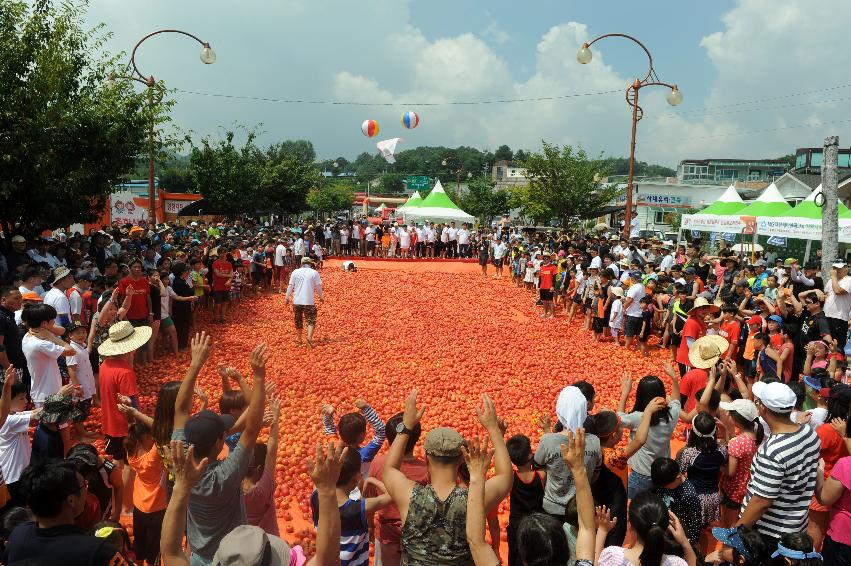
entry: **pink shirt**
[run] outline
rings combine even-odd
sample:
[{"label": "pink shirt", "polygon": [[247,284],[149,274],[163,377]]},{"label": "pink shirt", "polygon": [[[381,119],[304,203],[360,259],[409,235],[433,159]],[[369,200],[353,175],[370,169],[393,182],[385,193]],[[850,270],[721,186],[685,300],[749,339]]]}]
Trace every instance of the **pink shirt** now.
[{"label": "pink shirt", "polygon": [[722,493],[734,502],[741,503],[747,490],[747,485],[750,478],[750,470],[752,461],[757,449],[756,441],[748,435],[740,434],[733,438],[728,445],[728,456],[736,458],[737,462],[736,473],[732,476],[728,476],[726,472],[726,463],[722,472],[720,486]]},{"label": "pink shirt", "polygon": [[828,535],[834,541],[846,545],[851,545],[851,455],[838,460],[831,471],[831,477],[841,483],[845,489],[839,500],[834,503],[830,509],[830,519],[828,531]]},{"label": "pink shirt", "polygon": [[[597,565],[599,566],[629,566],[632,564],[624,557],[624,548],[615,546],[606,547],[601,553]],[[687,566],[687,562],[682,558],[670,555],[663,555],[662,566]]]},{"label": "pink shirt", "polygon": [[250,525],[261,527],[267,533],[280,536],[276,515],[274,498],[275,488],[275,483],[272,471],[264,470],[262,476],[252,489],[244,494],[244,500],[247,520]]}]

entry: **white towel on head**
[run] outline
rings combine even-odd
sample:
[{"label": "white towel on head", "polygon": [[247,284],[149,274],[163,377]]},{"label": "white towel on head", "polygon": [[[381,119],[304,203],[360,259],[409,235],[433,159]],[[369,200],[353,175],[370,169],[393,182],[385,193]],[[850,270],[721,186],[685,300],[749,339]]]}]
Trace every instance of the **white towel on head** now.
[{"label": "white towel on head", "polygon": [[582,428],[587,417],[587,400],[579,389],[574,386],[566,386],[560,393],[557,399],[556,408],[556,413],[559,421],[566,431],[575,432],[578,428]]}]

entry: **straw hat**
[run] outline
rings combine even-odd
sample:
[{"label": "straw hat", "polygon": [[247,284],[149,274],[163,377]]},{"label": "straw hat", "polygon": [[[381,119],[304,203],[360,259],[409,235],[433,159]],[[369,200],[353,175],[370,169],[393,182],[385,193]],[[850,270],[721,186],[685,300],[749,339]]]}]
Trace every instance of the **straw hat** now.
[{"label": "straw hat", "polygon": [[[705,297],[698,297],[695,301],[693,306],[688,312],[689,317],[693,314],[699,314],[716,313],[720,311],[719,307],[715,305],[710,303]],[[697,313],[698,309],[702,309],[700,313]]]},{"label": "straw hat", "polygon": [[695,368],[706,369],[710,368],[717,364],[722,354],[728,350],[729,342],[724,338],[717,335],[706,335],[696,340],[689,349],[688,355],[690,365]]},{"label": "straw hat", "polygon": [[134,351],[146,343],[150,338],[152,334],[152,329],[148,326],[133,327],[131,323],[127,321],[119,321],[112,325],[109,330],[109,338],[99,346],[98,353],[103,357],[122,355]]}]

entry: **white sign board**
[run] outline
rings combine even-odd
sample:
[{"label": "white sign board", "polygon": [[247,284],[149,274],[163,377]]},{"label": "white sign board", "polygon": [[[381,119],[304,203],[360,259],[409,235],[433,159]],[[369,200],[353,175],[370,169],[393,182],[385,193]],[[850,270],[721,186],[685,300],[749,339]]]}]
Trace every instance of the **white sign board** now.
[{"label": "white sign board", "polygon": [[110,220],[121,225],[126,224],[137,224],[148,219],[148,210],[143,206],[139,206],[135,204],[133,194],[128,191],[113,193],[110,197]]}]

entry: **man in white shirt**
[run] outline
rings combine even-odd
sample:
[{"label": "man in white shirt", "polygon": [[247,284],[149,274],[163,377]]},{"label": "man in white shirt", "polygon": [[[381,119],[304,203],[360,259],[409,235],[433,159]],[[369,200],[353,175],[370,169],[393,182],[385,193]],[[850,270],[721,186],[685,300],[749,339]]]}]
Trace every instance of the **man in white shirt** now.
[{"label": "man in white shirt", "polygon": [[496,272],[493,278],[498,279],[502,278],[504,258],[508,250],[508,247],[502,239],[496,239],[492,245],[492,252],[493,262],[496,269]]},{"label": "man in white shirt", "polygon": [[470,233],[468,229],[468,225],[465,223],[463,223],[461,228],[462,229],[458,230],[457,237],[459,248],[460,257],[464,258],[468,258],[470,253]]},{"label": "man in white shirt", "polygon": [[674,254],[670,250],[670,248],[664,246],[660,248],[664,255],[659,264],[660,271],[667,273],[674,264],[675,260]]},{"label": "man in white shirt", "polygon": [[451,222],[448,232],[449,246],[449,255],[452,257],[458,257],[458,247],[457,234],[458,230],[455,226],[455,222]]},{"label": "man in white shirt", "polygon": [[591,259],[590,263],[589,268],[595,268],[599,270],[602,266],[602,260],[599,255],[599,251],[595,248],[591,248],[590,252],[591,254]]},{"label": "man in white shirt", "polygon": [[375,254],[376,234],[376,230],[374,226],[371,225],[366,228],[365,232],[366,248],[366,252],[367,256],[374,256]]},{"label": "man in white shirt", "polygon": [[832,265],[830,281],[825,284],[825,292],[824,313],[829,323],[832,337],[837,341],[838,348],[843,351],[846,344],[849,324],[849,318],[851,318],[851,278],[848,274],[848,266],[843,259],[837,259]]},{"label": "man in white shirt", "polygon": [[416,255],[421,258],[426,256],[426,243],[427,235],[426,231],[423,227],[418,224],[416,228]]},{"label": "man in white shirt", "polygon": [[52,269],[58,266],[56,259],[48,250],[50,240],[41,237],[36,243],[36,246],[27,252],[35,263],[46,263]]},{"label": "man in white shirt", "polygon": [[639,237],[640,229],[640,220],[637,215],[637,209],[634,209],[632,215],[630,222],[630,226],[629,235],[630,239]]},{"label": "man in white shirt", "polygon": [[83,294],[88,291],[95,278],[90,273],[84,270],[79,270],[75,276],[75,283],[67,294],[70,310],[70,315],[71,321],[75,324],[81,323],[81,315],[83,307]]},{"label": "man in white shirt", "polygon": [[279,239],[275,250],[273,266],[274,270],[274,277],[278,285],[278,293],[282,292],[282,284],[284,280],[285,265],[287,253],[287,249],[282,239]]},{"label": "man in white shirt", "polygon": [[361,242],[361,230],[359,225],[356,222],[352,227],[350,238],[351,238],[352,252],[355,255],[361,255],[361,250],[360,246]]},{"label": "man in white shirt", "polygon": [[629,350],[632,340],[640,335],[642,327],[642,307],[640,303],[641,299],[646,295],[646,290],[641,280],[640,273],[633,279],[636,281],[628,290],[626,294],[627,298],[624,304],[625,319],[624,325],[625,347]]},{"label": "man in white shirt", "polygon": [[440,257],[448,257],[449,251],[449,228],[447,225],[443,225],[440,236],[441,248]]},{"label": "man in white shirt", "polygon": [[297,343],[301,344],[305,317],[307,321],[307,343],[309,347],[313,348],[313,337],[317,313],[314,294],[318,294],[320,302],[324,302],[324,295],[321,277],[313,267],[314,263],[310,257],[304,257],[301,261],[302,266],[292,272],[286,293],[285,302],[288,306],[292,298]]},{"label": "man in white shirt", "polygon": [[431,258],[435,257],[435,251],[436,233],[432,224],[426,223],[426,229],[427,257]]},{"label": "man in white shirt", "polygon": [[399,244],[401,252],[401,257],[406,258],[410,257],[410,252],[411,238],[409,230],[407,225],[402,226],[404,227],[399,228],[397,233],[399,240]]},{"label": "man in white shirt", "polygon": [[306,245],[304,240],[301,235],[298,235],[293,245],[293,253],[295,265],[300,265],[301,259],[306,255]]},{"label": "man in white shirt", "polygon": [[53,306],[57,313],[56,322],[59,326],[67,328],[71,326],[70,310],[70,303],[66,295],[66,291],[73,285],[73,276],[70,270],[66,267],[59,267],[54,270],[54,280],[52,284],[52,288],[46,293],[43,299],[44,304]]}]

